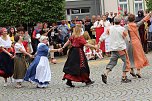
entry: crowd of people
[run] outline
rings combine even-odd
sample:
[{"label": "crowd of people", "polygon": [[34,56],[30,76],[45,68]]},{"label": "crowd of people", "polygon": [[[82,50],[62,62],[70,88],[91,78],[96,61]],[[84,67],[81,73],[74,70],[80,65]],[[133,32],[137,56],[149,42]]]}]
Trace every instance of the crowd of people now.
[{"label": "crowd of people", "polygon": [[[124,12],[124,16],[118,15],[116,13],[110,12],[110,17],[108,11],[104,16],[96,15],[98,16],[93,15],[91,19],[87,15],[86,18],[81,20],[77,17],[71,21],[62,20],[61,24],[53,23],[38,23],[33,29],[32,33],[30,33],[22,26],[16,28],[14,27],[4,28],[6,27],[1,28],[0,41],[0,76],[4,78],[4,86],[6,87],[8,83],[6,79],[10,78],[12,82],[16,82],[16,88],[22,88],[22,81],[28,81],[34,83],[36,83],[38,88],[43,88],[47,87],[51,79],[51,73],[50,66],[49,62],[54,63],[58,63],[54,56],[68,55],[67,61],[65,63],[63,70],[64,73],[63,80],[67,80],[66,85],[71,87],[75,87],[72,83],[72,81],[86,83],[84,84],[89,85],[95,83],[89,78],[90,74],[90,68],[89,70],[88,60],[96,60],[96,58],[102,59],[106,56],[111,57],[105,71],[102,75],[102,81],[107,85],[107,78],[108,74],[114,67],[117,63],[118,58],[121,58],[124,64],[122,70],[122,81],[124,84],[132,81],[126,77],[128,72],[134,77],[141,78],[141,69],[149,64],[145,54],[152,49],[152,22],[151,13],[145,13],[140,10],[136,18],[135,15]],[[100,38],[97,37],[97,28],[102,28],[105,30],[99,34],[101,34]],[[135,68],[138,71],[135,74]]]}]

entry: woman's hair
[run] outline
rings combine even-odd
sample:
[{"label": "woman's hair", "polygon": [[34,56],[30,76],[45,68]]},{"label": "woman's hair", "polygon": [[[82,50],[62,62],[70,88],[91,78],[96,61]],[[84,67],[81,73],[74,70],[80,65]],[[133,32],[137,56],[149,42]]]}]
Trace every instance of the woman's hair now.
[{"label": "woman's hair", "polygon": [[82,28],[81,24],[76,24],[75,28],[73,30],[73,34],[71,34],[75,37],[79,37],[81,34],[81,30],[82,32],[81,28]]},{"label": "woman's hair", "polygon": [[[15,28],[13,27],[11,27],[9,29],[9,36],[11,37],[16,35]],[[14,32],[13,34],[11,31],[11,29],[13,28]]]},{"label": "woman's hair", "polygon": [[3,28],[2,27],[0,31],[1,31],[2,34],[3,32],[6,28],[4,27]]},{"label": "woman's hair", "polygon": [[85,39],[86,40],[90,40],[91,39],[89,35],[88,31],[85,31],[83,35]]},{"label": "woman's hair", "polygon": [[25,32],[24,27],[20,26],[22,27],[18,27],[17,29],[17,33],[18,32],[22,31]]},{"label": "woman's hair", "polygon": [[128,17],[128,21],[130,22],[134,22],[135,20],[135,15],[133,14],[129,14]]},{"label": "woman's hair", "polygon": [[18,42],[20,38],[20,37],[19,33],[18,35],[15,35],[14,40],[16,42]]}]

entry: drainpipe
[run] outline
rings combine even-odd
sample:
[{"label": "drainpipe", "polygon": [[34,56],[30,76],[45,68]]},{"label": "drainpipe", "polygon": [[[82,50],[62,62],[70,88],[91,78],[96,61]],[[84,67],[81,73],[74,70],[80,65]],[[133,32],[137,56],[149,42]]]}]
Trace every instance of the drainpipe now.
[{"label": "drainpipe", "polygon": [[104,0],[103,1],[103,14],[105,14],[105,4]]},{"label": "drainpipe", "polygon": [[100,13],[98,14],[102,15],[102,0],[100,0]]}]

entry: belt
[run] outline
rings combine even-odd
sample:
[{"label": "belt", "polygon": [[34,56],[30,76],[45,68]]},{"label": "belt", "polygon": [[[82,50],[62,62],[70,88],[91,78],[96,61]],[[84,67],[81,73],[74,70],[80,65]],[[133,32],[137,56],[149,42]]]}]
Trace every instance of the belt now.
[{"label": "belt", "polygon": [[26,56],[22,53],[16,53],[16,56],[21,57]]}]

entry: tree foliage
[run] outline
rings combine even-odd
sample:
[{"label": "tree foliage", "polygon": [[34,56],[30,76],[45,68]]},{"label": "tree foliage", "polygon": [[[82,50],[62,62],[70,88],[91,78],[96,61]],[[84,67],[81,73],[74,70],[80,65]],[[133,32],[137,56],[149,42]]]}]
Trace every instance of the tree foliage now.
[{"label": "tree foliage", "polygon": [[42,22],[46,21],[51,22],[57,21],[63,19],[65,14],[64,6],[65,4],[65,0],[0,0],[0,25],[15,25],[31,23]]},{"label": "tree foliage", "polygon": [[151,12],[152,8],[152,0],[146,0],[146,2],[148,10],[150,10]]}]

